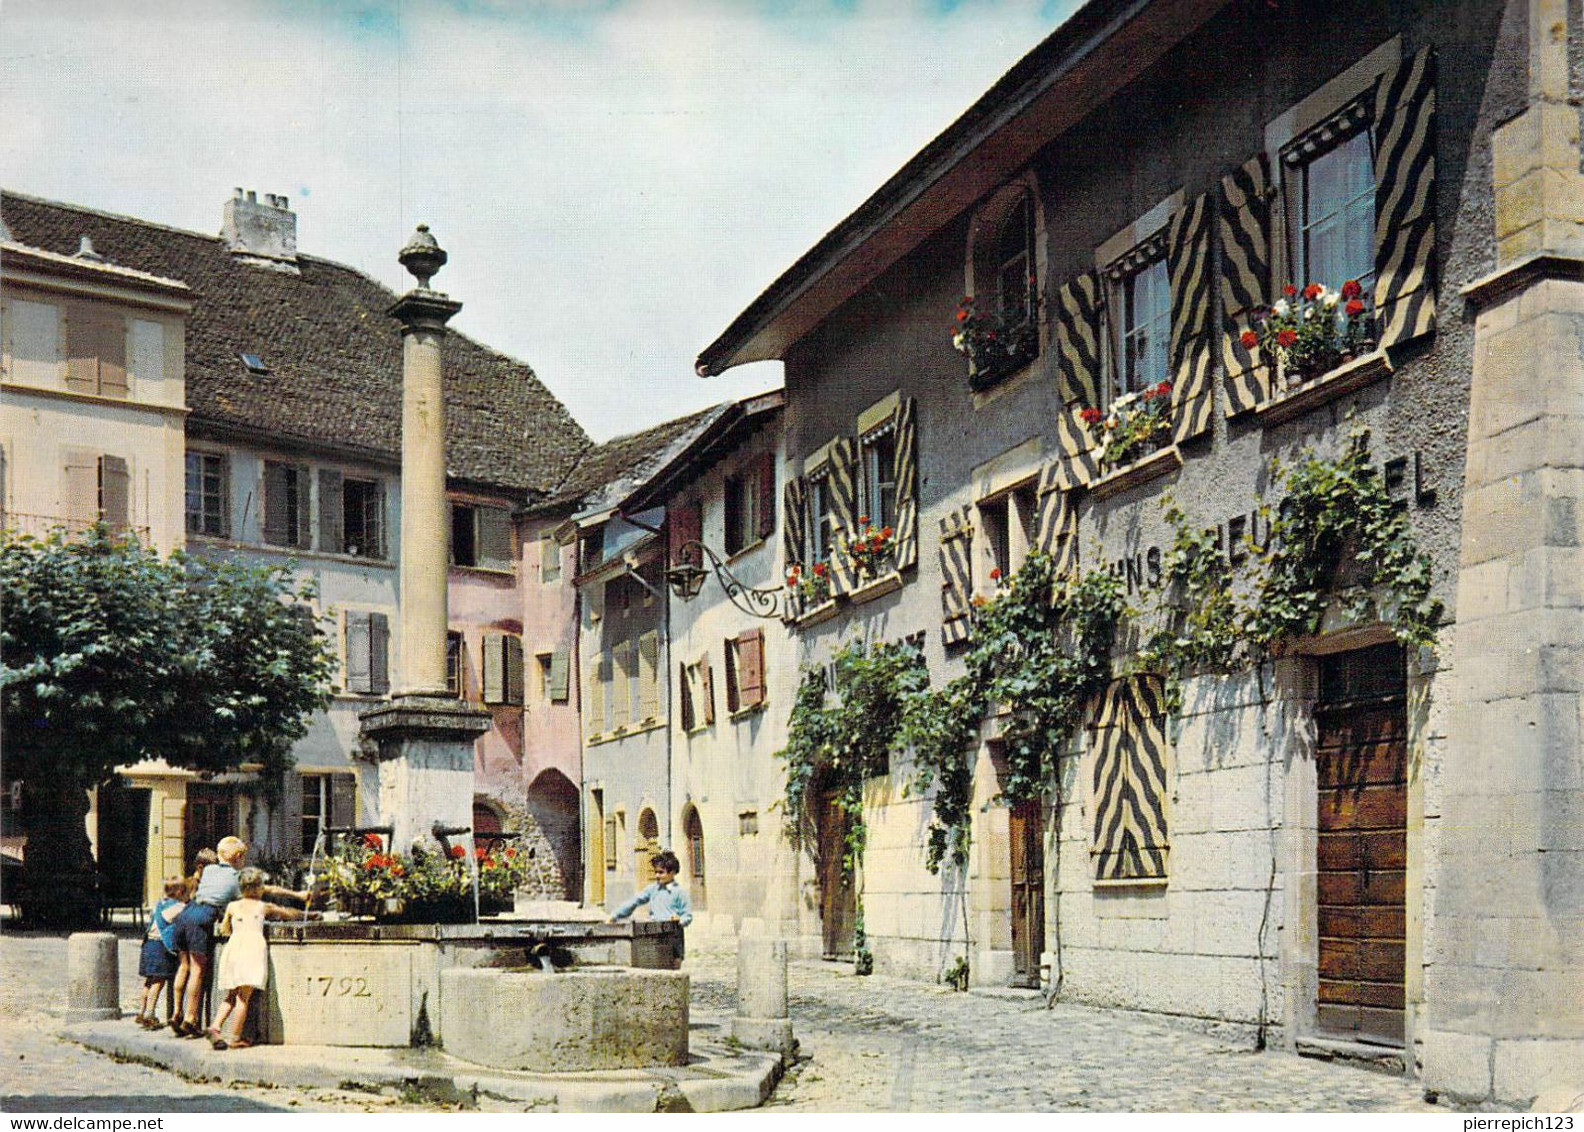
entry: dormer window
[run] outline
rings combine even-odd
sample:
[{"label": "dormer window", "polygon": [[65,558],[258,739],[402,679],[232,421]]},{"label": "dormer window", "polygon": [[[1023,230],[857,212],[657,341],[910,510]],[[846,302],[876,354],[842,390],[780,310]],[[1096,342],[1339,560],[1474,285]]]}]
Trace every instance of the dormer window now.
[{"label": "dormer window", "polygon": [[248,371],[255,374],[266,374],[270,372],[269,368],[258,354],[246,352],[241,352],[238,356]]}]

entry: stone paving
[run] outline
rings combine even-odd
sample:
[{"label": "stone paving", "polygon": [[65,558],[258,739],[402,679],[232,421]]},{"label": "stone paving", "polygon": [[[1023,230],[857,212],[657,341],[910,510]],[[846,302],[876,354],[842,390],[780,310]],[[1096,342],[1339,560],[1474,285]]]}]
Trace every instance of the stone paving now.
[{"label": "stone paving", "polygon": [[[803,961],[791,965],[791,1010],[802,1053],[766,1107],[772,1111],[1449,1111],[1425,1104],[1416,1082],[1273,1051],[1260,1052],[1147,1015],[1061,1004],[1049,1010],[1034,992],[965,993],[881,976],[858,978],[847,965]],[[164,1070],[111,1060],[58,1038],[65,1002],[65,946],[62,937],[7,932],[0,936],[0,1105],[6,1111],[435,1111],[416,1098],[321,1089],[262,1088],[187,1081]],[[725,951],[691,948],[685,969],[693,976],[692,1022],[701,1031],[725,1031],[735,1007],[735,956]],[[137,940],[126,938],[121,946],[124,1007],[135,1011]]]}]

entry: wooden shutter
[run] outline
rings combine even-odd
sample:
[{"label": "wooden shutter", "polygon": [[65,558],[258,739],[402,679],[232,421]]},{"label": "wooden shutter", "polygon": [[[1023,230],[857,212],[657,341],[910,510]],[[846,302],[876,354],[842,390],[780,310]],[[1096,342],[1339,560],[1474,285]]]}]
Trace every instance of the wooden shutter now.
[{"label": "wooden shutter", "polygon": [[291,545],[293,536],[293,516],[288,513],[289,477],[294,470],[284,465],[266,462],[264,466],[264,504],[263,529],[265,542],[277,546]]},{"label": "wooden shutter", "polygon": [[632,692],[636,667],[634,643],[631,639],[619,643],[612,649],[613,677],[610,690],[611,708],[610,716],[613,727],[624,727],[631,721],[632,701]]},{"label": "wooden shutter", "polygon": [[972,542],[972,507],[964,506],[949,513],[941,519],[940,555],[943,613],[942,637],[945,644],[952,645],[967,640],[970,634],[970,617]]},{"label": "wooden shutter", "polygon": [[1057,290],[1051,304],[1056,327],[1058,386],[1063,406],[1057,413],[1057,443],[1064,460],[1064,487],[1086,485],[1098,473],[1098,458],[1093,441],[1079,416],[1084,409],[1101,405],[1103,312],[1101,279],[1097,272],[1090,271],[1072,279]]},{"label": "wooden shutter", "polygon": [[64,318],[67,357],[66,384],[68,391],[85,394],[95,394],[98,390],[98,327],[91,309],[80,304],[68,305]]},{"label": "wooden shutter", "polygon": [[1054,461],[1042,468],[1037,487],[1036,520],[1036,546],[1038,550],[1051,556],[1054,562],[1058,579],[1077,571],[1076,510],[1069,494],[1060,487],[1059,461]]},{"label": "wooden shutter", "polygon": [[476,560],[479,567],[486,569],[510,571],[513,563],[513,525],[511,512],[508,508],[489,506],[475,507],[476,525]]},{"label": "wooden shutter", "polygon": [[1382,348],[1405,342],[1435,329],[1435,57],[1427,47],[1385,73],[1377,85],[1374,105],[1376,204],[1375,259],[1375,301]]},{"label": "wooden shutter", "polygon": [[484,633],[482,640],[483,664],[483,703],[492,705],[506,702],[505,641],[504,635],[493,633]]},{"label": "wooden shutter", "polygon": [[129,526],[130,478],[127,463],[124,459],[116,456],[106,455],[98,459],[98,498],[100,518],[114,531],[124,530]]},{"label": "wooden shutter", "polygon": [[916,400],[904,396],[899,405],[894,447],[895,459],[896,505],[895,564],[899,571],[916,566],[918,561],[918,531],[919,497],[917,413]]},{"label": "wooden shutter", "polygon": [[1227,417],[1232,417],[1250,410],[1270,397],[1272,377],[1270,367],[1259,351],[1242,346],[1241,333],[1252,328],[1253,311],[1271,304],[1271,195],[1268,162],[1263,152],[1221,179],[1218,228],[1221,261],[1220,286],[1223,321],[1221,336],[1221,358]]},{"label": "wooden shutter", "polygon": [[611,665],[609,653],[601,653],[595,658],[590,670],[587,687],[588,724],[591,735],[601,733],[605,730],[606,702],[608,697]]},{"label": "wooden shutter", "polygon": [[390,691],[389,668],[389,623],[387,615],[380,613],[370,613],[369,618],[369,657],[370,691],[374,694],[383,695]]},{"label": "wooden shutter", "polygon": [[714,723],[715,717],[713,697],[713,676],[711,663],[708,654],[700,660],[700,681],[703,721],[706,726]]},{"label": "wooden shutter", "polygon": [[346,687],[347,692],[369,694],[372,690],[370,659],[371,653],[370,613],[357,611],[347,611],[345,625],[345,650],[344,659]]},{"label": "wooden shutter", "polygon": [[310,494],[311,472],[306,466],[299,466],[292,469],[292,473],[296,478],[297,490],[295,546],[302,548],[311,547]]},{"label": "wooden shutter", "polygon": [[327,824],[334,827],[350,827],[356,824],[356,778],[354,774],[339,773],[330,775],[330,810]]},{"label": "wooden shutter", "polygon": [[693,730],[696,725],[696,713],[688,671],[688,666],[681,662],[678,666],[679,681],[678,700],[680,712],[680,726],[685,733]]},{"label": "wooden shutter", "polygon": [[126,347],[127,329],[125,319],[120,316],[101,312],[97,323],[98,394],[107,397],[126,398],[129,391],[126,367]]},{"label": "wooden shutter", "polygon": [[552,702],[566,702],[569,698],[569,652],[566,648],[552,651],[548,680],[549,684],[549,697]]},{"label": "wooden shutter", "polygon": [[[789,571],[792,566],[803,564],[807,539],[807,496],[808,492],[807,481],[803,476],[787,478],[782,491],[782,517],[781,524],[783,569]],[[785,592],[787,619],[796,618],[801,612],[801,596],[789,587]]]},{"label": "wooden shutter", "polygon": [[64,516],[72,529],[79,530],[97,521],[99,509],[98,492],[98,457],[90,451],[68,449],[65,455],[62,491]]},{"label": "wooden shutter", "polygon": [[755,629],[739,635],[737,639],[737,658],[738,662],[737,693],[739,703],[744,708],[756,706],[764,702],[765,696],[764,675],[763,630]]},{"label": "wooden shutter", "polygon": [[765,452],[758,458],[757,535],[760,539],[768,539],[775,529],[776,479],[775,453]]},{"label": "wooden shutter", "polygon": [[833,596],[849,593],[857,587],[856,568],[846,547],[857,532],[857,444],[852,437],[840,437],[833,442],[830,449],[828,481],[833,518],[836,534],[830,563],[831,589]]},{"label": "wooden shutter", "polygon": [[513,705],[522,705],[524,701],[524,652],[521,638],[515,635],[507,635],[504,639],[504,702]]},{"label": "wooden shutter", "polygon": [[332,553],[341,553],[344,549],[343,476],[339,470],[321,469],[319,473],[319,550]]},{"label": "wooden shutter", "polygon": [[726,705],[729,713],[735,713],[740,708],[739,673],[741,661],[737,653],[737,644],[735,639],[727,639],[724,643],[726,687]]},{"label": "wooden shutter", "polygon": [[683,550],[684,545],[691,541],[701,541],[702,529],[702,504],[698,500],[674,504],[668,511],[669,561],[671,565],[690,564],[696,566],[702,566],[702,556],[699,548],[693,547]]},{"label": "wooden shutter", "polygon": [[561,574],[561,548],[559,543],[552,535],[546,534],[541,536],[541,584],[559,580]]},{"label": "wooden shutter", "polygon": [[1212,411],[1211,274],[1211,206],[1209,194],[1202,194],[1175,213],[1168,230],[1167,263],[1171,294],[1170,366],[1175,443],[1181,443],[1209,431]]},{"label": "wooden shutter", "polygon": [[659,636],[657,631],[651,631],[640,636],[637,642],[638,666],[639,706],[638,712],[640,721],[660,719],[659,699],[660,681],[659,652]]},{"label": "wooden shutter", "polygon": [[1097,880],[1164,879],[1167,874],[1167,812],[1169,743],[1164,729],[1165,713],[1161,681],[1148,674],[1114,681],[1103,695],[1095,723],[1093,777],[1093,850]]}]

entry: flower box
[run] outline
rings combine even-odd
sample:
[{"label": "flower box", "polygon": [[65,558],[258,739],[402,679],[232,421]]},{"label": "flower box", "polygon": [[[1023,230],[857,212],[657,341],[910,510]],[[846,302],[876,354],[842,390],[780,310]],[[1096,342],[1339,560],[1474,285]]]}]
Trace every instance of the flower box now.
[{"label": "flower box", "polygon": [[967,357],[970,390],[981,392],[1031,362],[1038,352],[1038,327],[1035,319],[1029,312],[1011,312],[1007,314],[981,308],[973,297],[965,297],[959,305],[953,323],[952,346]]},{"label": "flower box", "polygon": [[899,572],[893,569],[866,581],[862,581],[849,596],[851,603],[860,604],[869,601],[900,589],[902,582]]},{"label": "flower box", "polygon": [[1376,350],[1350,360],[1319,376],[1279,391],[1255,409],[1256,418],[1267,426],[1278,424],[1302,415],[1319,406],[1389,376],[1394,370],[1385,350]]},{"label": "flower box", "polygon": [[1102,498],[1125,491],[1130,488],[1180,469],[1183,463],[1179,450],[1173,445],[1165,445],[1135,459],[1130,463],[1118,467],[1090,482],[1089,491],[1094,498]]}]

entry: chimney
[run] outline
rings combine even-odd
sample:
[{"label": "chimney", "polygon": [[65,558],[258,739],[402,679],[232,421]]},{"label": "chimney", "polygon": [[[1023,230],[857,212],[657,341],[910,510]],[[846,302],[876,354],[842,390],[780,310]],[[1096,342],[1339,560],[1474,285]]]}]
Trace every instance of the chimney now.
[{"label": "chimney", "polygon": [[255,191],[236,188],[232,199],[225,201],[221,236],[233,254],[245,258],[255,258],[289,264],[296,261],[296,215],[287,208],[287,197],[267,193],[263,203],[259,202]]}]

